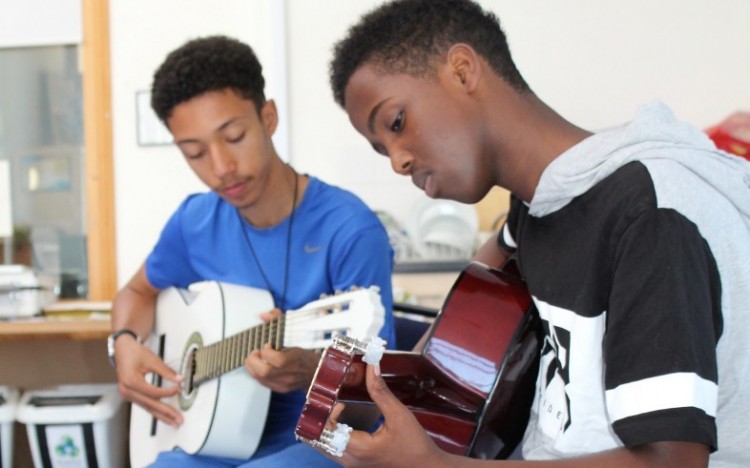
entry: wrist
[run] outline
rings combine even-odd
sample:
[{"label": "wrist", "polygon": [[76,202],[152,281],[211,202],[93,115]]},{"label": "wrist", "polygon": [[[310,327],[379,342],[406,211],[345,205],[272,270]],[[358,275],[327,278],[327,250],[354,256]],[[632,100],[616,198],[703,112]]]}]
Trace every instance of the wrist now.
[{"label": "wrist", "polygon": [[135,340],[136,342],[140,343],[143,341],[138,337],[137,333],[129,329],[124,328],[113,331],[109,336],[107,340],[107,349],[109,361],[114,368],[116,364],[115,353],[115,344],[118,339],[122,337],[129,337]]}]

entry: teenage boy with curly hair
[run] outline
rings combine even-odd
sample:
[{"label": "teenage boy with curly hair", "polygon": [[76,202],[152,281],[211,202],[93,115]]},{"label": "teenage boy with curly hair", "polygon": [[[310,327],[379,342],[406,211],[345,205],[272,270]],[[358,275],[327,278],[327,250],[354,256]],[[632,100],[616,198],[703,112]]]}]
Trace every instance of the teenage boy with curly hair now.
[{"label": "teenage boy with curly hair", "polygon": [[[506,460],[493,463],[554,466],[748,466],[750,365],[750,163],[717,150],[704,133],[678,121],[662,103],[647,104],[629,124],[594,134],[567,121],[535,95],[516,68],[497,18],[469,0],[399,0],[386,3],[363,16],[336,46],[330,74],[334,97],[347,113],[354,128],[403,175],[431,197],[476,203],[495,185],[511,191],[511,211],[501,233],[479,255],[494,266],[513,253],[543,322],[544,340],[534,402],[522,445],[522,460]],[[486,466],[490,464],[443,453],[423,431],[411,413],[390,392],[375,367],[368,368],[368,389],[386,422],[373,435],[355,431],[339,461],[347,466]]]},{"label": "teenage boy with curly hair", "polygon": [[[375,214],[355,195],[309,175],[301,174],[280,159],[271,140],[278,122],[276,105],[265,97],[262,67],[250,46],[228,37],[212,36],[192,40],[170,53],[154,75],[151,105],[168,128],[189,166],[211,191],[188,196],[171,216],[147,260],[114,299],[112,321],[117,375],[122,396],[147,410],[164,423],[178,426],[185,420],[182,413],[161,399],[178,393],[179,385],[154,387],[143,378],[148,372],[161,376],[165,381],[178,382],[177,373],[134,337],[148,337],[154,323],[156,299],[160,291],[170,286],[183,287],[206,279],[270,290],[277,310],[264,318],[303,306],[325,294],[347,290],[353,286],[378,286],[387,314],[380,335],[393,345],[391,276],[393,254],[385,230]],[[249,354],[243,363],[250,376],[273,391],[259,447],[250,460],[190,455],[178,449],[161,453],[153,466],[323,466],[336,465],[309,447],[295,441],[293,431],[319,358],[315,351],[293,347],[277,350],[268,345]]]}]

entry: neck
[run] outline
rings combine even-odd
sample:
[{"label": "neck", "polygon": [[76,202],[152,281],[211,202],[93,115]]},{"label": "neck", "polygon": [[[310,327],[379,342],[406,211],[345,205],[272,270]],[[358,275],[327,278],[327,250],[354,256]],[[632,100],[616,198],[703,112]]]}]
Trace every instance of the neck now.
[{"label": "neck", "polygon": [[562,153],[592,134],[574,125],[558,114],[532,93],[520,94],[514,91],[506,91],[502,97],[503,105],[489,108],[491,116],[488,120],[493,126],[491,148],[495,163],[496,184],[509,190],[522,200],[530,203],[543,172],[550,163]]},{"label": "neck", "polygon": [[289,165],[278,159],[278,163],[270,172],[263,186],[261,198],[253,204],[238,208],[241,215],[247,222],[258,228],[265,228],[275,226],[291,215],[301,199],[307,184],[306,178],[300,175]]},{"label": "neck", "polygon": [[[273,290],[270,279],[266,274],[245,227],[241,227],[241,231],[245,239],[248,248],[257,267],[259,273],[263,280],[268,291],[272,292],[274,296],[274,303],[276,307],[285,310],[286,304],[286,298],[289,274],[289,269],[291,250],[291,242],[295,209],[299,199],[299,176],[290,166],[285,165],[292,178],[291,183],[292,187],[291,198],[287,200],[289,221],[287,226],[286,239],[286,249],[283,285],[283,289],[279,292]],[[238,210],[238,216],[242,216],[242,212]]]}]

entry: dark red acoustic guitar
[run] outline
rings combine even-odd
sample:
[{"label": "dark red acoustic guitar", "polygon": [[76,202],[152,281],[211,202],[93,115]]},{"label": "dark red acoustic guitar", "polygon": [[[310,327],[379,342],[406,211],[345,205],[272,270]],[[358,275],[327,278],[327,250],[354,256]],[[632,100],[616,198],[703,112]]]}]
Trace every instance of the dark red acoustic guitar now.
[{"label": "dark red acoustic guitar", "polygon": [[[533,398],[538,367],[541,331],[538,315],[529,296],[525,283],[509,271],[499,271],[478,263],[470,263],[458,277],[439,314],[426,345],[421,353],[386,351],[380,362],[381,373],[392,393],[412,411],[419,422],[439,447],[451,453],[486,459],[506,458],[514,449],[523,436]],[[345,338],[337,339],[324,351],[295,431],[297,438],[311,445],[332,451],[326,444],[334,435],[325,426],[335,402],[372,404],[365,387],[362,343]]]}]

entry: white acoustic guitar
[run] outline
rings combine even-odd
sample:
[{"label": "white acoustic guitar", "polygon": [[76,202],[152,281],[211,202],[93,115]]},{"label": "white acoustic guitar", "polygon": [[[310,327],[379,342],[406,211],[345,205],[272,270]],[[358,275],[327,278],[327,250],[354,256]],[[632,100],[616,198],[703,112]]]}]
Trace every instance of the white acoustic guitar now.
[{"label": "white acoustic guitar", "polygon": [[[242,365],[249,353],[269,342],[276,349],[291,347],[321,350],[330,344],[334,336],[343,335],[362,339],[377,334],[384,323],[384,311],[377,287],[353,289],[314,301],[299,309],[287,312],[273,322],[263,323],[258,314],[274,308],[272,296],[266,291],[249,287],[217,282],[200,282],[187,289],[168,288],[158,296],[155,329],[150,339],[150,346],[169,365],[183,376],[182,390],[177,396],[164,400],[183,411],[184,423],[177,429],[158,420],[140,406],[132,405],[130,429],[130,454],[132,467],[141,467],[153,462],[159,452],[179,447],[187,453],[247,459],[255,452],[264,427],[270,399],[270,390],[252,379]],[[162,386],[161,377],[148,375],[154,385]]]}]

